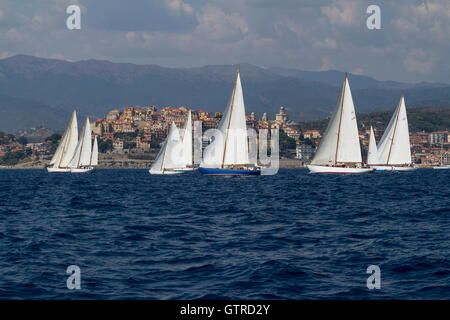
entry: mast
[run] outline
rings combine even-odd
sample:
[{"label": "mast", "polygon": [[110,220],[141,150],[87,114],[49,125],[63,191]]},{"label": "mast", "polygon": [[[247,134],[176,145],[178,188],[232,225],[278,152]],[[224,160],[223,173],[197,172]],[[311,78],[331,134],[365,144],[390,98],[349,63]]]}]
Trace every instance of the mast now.
[{"label": "mast", "polygon": [[343,110],[343,105],[345,93],[345,89],[347,81],[347,71],[345,74],[345,78],[343,86],[341,102],[341,106],[339,123],[338,130],[338,134],[336,146],[335,160],[335,164],[337,164],[337,160],[339,145],[340,135],[342,118]]},{"label": "mast", "polygon": [[397,110],[396,122],[395,122],[393,135],[392,136],[391,142],[388,154],[387,163],[385,164],[389,164],[390,156],[394,139],[395,137],[398,120],[399,116],[401,103],[404,98],[404,97],[403,93],[399,103]]},{"label": "mast", "polygon": [[231,121],[231,118],[233,110],[234,101],[235,93],[237,82],[237,78],[239,75],[239,70],[238,68],[236,75],[235,85],[234,86],[232,99],[230,107],[230,111],[227,128],[224,146],[224,150],[223,155],[221,168],[222,167],[223,169],[224,165],[224,161],[226,153],[227,145],[228,134]]}]

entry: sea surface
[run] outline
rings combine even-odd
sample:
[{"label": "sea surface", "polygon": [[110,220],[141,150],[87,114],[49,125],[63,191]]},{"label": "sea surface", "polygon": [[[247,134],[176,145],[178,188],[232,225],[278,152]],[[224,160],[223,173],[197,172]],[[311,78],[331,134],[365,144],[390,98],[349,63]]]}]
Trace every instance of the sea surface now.
[{"label": "sea surface", "polygon": [[[0,170],[0,299],[450,299],[450,171],[424,169],[407,173],[375,173],[361,176],[313,175],[302,169],[286,169],[273,176],[224,178],[203,176],[196,172],[173,176],[150,176],[146,170],[98,170],[88,174],[49,174],[43,170]],[[68,290],[66,283],[68,276],[66,270],[69,265],[78,265],[81,271],[81,290]],[[381,289],[367,289],[367,267],[375,264],[381,269]]]}]

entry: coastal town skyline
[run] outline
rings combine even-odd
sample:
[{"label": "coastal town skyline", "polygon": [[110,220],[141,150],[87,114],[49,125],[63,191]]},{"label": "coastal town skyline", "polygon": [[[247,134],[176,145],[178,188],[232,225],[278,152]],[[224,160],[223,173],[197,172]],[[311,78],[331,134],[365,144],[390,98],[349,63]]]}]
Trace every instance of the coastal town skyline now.
[{"label": "coastal town skyline", "polygon": [[[159,107],[152,105],[150,106],[126,106],[122,110],[114,109],[108,112],[103,118],[91,119],[92,134],[100,139],[100,145],[101,159],[127,157],[139,157],[146,154],[145,159],[150,159],[160,147],[167,134],[168,127],[173,121],[180,129],[184,124],[187,112],[192,111],[192,121],[201,121],[204,130],[217,127],[223,114],[222,112],[213,112],[191,109],[185,106],[177,107]],[[284,107],[280,107],[280,111],[271,117],[266,112],[258,119],[253,111],[246,115],[247,128],[259,130],[264,130],[268,133],[273,129],[278,129],[283,132],[284,138],[279,146],[282,158],[287,159],[298,160],[297,166],[304,166],[310,162],[319,144],[325,129],[321,122],[298,122],[291,120],[288,113]],[[430,166],[438,164],[441,160],[442,150],[445,150],[442,160],[445,164],[450,163],[450,156],[448,152],[450,145],[450,135],[448,129],[443,130],[411,131],[410,136],[413,163],[424,166]],[[3,139],[0,148],[0,159],[9,152],[21,152],[27,150],[27,156],[40,154],[42,162],[50,154],[55,142],[48,144],[48,136],[45,142],[39,142],[23,144],[19,139],[26,139],[26,130],[15,139]],[[364,160],[367,154],[370,130],[368,126],[364,124],[364,128],[359,128],[359,134]],[[375,126],[375,137],[378,142],[383,133],[386,123],[378,121],[371,121]],[[44,128],[34,128],[38,131],[42,130],[48,134],[55,132]]]}]

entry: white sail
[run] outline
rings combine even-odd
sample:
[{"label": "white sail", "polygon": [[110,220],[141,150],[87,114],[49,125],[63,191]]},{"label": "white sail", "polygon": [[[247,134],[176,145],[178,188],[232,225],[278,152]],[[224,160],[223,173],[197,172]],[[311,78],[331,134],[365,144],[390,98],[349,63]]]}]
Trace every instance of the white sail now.
[{"label": "white sail", "polygon": [[164,152],[166,148],[167,141],[164,141],[162,146],[155,159],[150,169],[150,173],[162,173],[163,169],[163,162]]},{"label": "white sail", "polygon": [[62,158],[64,147],[66,145],[68,138],[68,134],[69,126],[66,130],[66,131],[62,137],[54,155],[53,156],[50,162],[50,165],[53,165],[54,168],[58,168]]},{"label": "white sail", "polygon": [[409,134],[408,123],[404,98],[402,95],[398,106],[391,119],[386,130],[381,139],[378,148],[378,152],[380,164],[391,165],[403,165],[412,163],[411,156]]},{"label": "white sail", "polygon": [[163,169],[178,169],[184,167],[183,148],[182,142],[180,137],[180,133],[174,122],[173,122],[168,136],[166,148],[164,156],[164,160]]},{"label": "white sail", "polygon": [[174,122],[173,121],[165,142],[162,147],[150,169],[150,173],[155,173],[162,172],[167,169],[179,169],[184,167],[183,147],[179,131]]},{"label": "white sail", "polygon": [[73,118],[73,119],[71,123],[71,128],[68,135],[68,139],[66,144],[66,148],[64,150],[60,165],[60,167],[68,167],[71,160],[75,151],[76,146],[78,141],[78,126],[77,122],[76,113],[74,109]]},{"label": "white sail", "polygon": [[204,150],[203,161],[201,167],[220,168],[227,165],[244,165],[249,164],[248,151],[248,141],[245,114],[245,108],[242,88],[239,71],[238,70],[234,88],[231,99],[220,123],[218,129],[221,133],[223,137],[215,137],[214,141]]},{"label": "white sail", "polygon": [[224,113],[217,129],[218,133],[204,150],[202,160],[200,167],[218,168],[222,167],[223,162],[224,146],[224,141],[226,136],[228,119],[229,117],[230,108],[232,96],[226,110]]},{"label": "white sail", "polygon": [[87,116],[85,125],[84,125],[82,133],[79,139],[76,147],[75,152],[70,162],[70,168],[78,168],[84,166],[90,166],[92,146],[91,131],[89,119]]},{"label": "white sail", "polygon": [[367,160],[367,164],[370,165],[375,165],[380,163],[378,156],[378,154],[374,132],[372,127],[371,125],[370,132],[369,143]]},{"label": "white sail", "polygon": [[380,164],[387,164],[388,156],[389,151],[394,133],[395,124],[396,122],[397,116],[399,109],[397,108],[394,113],[390,120],[387,127],[384,132],[383,135],[380,140],[377,148],[378,150],[378,154],[380,162]]},{"label": "white sail", "polygon": [[77,144],[78,138],[78,132],[76,112],[74,109],[69,124],[65,131],[56,151],[50,163],[55,168],[62,167],[66,167],[69,165],[70,161],[73,156]]},{"label": "white sail", "polygon": [[181,139],[182,140],[183,150],[184,166],[191,166],[193,161],[192,152],[192,143],[193,145],[192,138],[192,126],[191,111],[189,111],[188,114],[187,118],[185,122]]},{"label": "white sail", "polygon": [[316,153],[312,161],[312,165],[334,165],[340,163],[360,163],[362,162],[358,130],[355,111],[350,87],[346,76],[342,87],[341,94],[332,116]]},{"label": "white sail", "polygon": [[98,164],[98,147],[97,136],[95,136],[94,141],[94,142],[91,155],[91,166],[97,166]]}]

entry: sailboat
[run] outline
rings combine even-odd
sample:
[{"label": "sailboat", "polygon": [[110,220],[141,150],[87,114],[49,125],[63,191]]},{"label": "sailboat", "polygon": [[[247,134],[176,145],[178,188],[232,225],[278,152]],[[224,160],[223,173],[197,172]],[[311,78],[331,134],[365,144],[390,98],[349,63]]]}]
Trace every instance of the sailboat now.
[{"label": "sailboat", "polygon": [[250,164],[248,148],[248,140],[245,115],[245,109],[242,86],[239,71],[237,71],[235,83],[230,102],[222,118],[218,128],[220,132],[219,136],[214,136],[214,140],[205,148],[203,155],[203,159],[198,170],[203,174],[210,175],[223,175],[227,176],[250,175],[261,175],[261,169],[254,164]]},{"label": "sailboat", "polygon": [[377,147],[374,133],[373,128],[371,125],[370,130],[369,145],[368,150],[367,161],[367,165],[369,165],[369,166],[378,164],[380,162],[379,160]]},{"label": "sailboat", "polygon": [[193,163],[193,158],[192,151],[193,153],[192,140],[192,122],[191,111],[189,111],[181,134],[181,141],[183,152],[182,157],[183,155],[183,167],[177,170],[184,171],[190,171],[194,170]]},{"label": "sailboat", "polygon": [[450,169],[450,165],[444,165],[443,156],[444,155],[443,148],[443,143],[441,143],[441,148],[440,165],[438,166],[434,166],[433,169]]},{"label": "sailboat", "polygon": [[65,131],[54,155],[53,156],[47,169],[48,173],[55,173],[70,172],[69,164],[73,156],[75,149],[77,145],[78,137],[78,128],[77,123],[76,110],[74,110],[70,120],[68,126]]},{"label": "sailboat", "polygon": [[89,118],[87,117],[82,133],[79,139],[73,156],[71,160],[69,165],[71,169],[69,170],[73,173],[83,173],[88,172],[94,169],[94,165],[97,165],[98,152],[97,139],[94,140],[94,145],[92,145],[92,134],[90,125]]},{"label": "sailboat", "polygon": [[348,79],[346,74],[339,99],[323,137],[311,163],[308,167],[311,173],[355,174],[367,173],[374,170],[362,166],[362,161],[356,117],[354,106]]},{"label": "sailboat", "polygon": [[168,135],[161,148],[156,158],[149,171],[150,174],[179,174],[183,172],[179,169],[185,167],[185,160],[183,157],[183,148],[182,141],[180,137],[179,131],[174,122],[172,122]]},{"label": "sailboat", "polygon": [[416,169],[412,165],[410,145],[408,123],[404,96],[402,95],[399,104],[390,121],[380,141],[377,149],[379,161],[376,165],[371,165],[371,167],[378,171],[411,171]]}]

